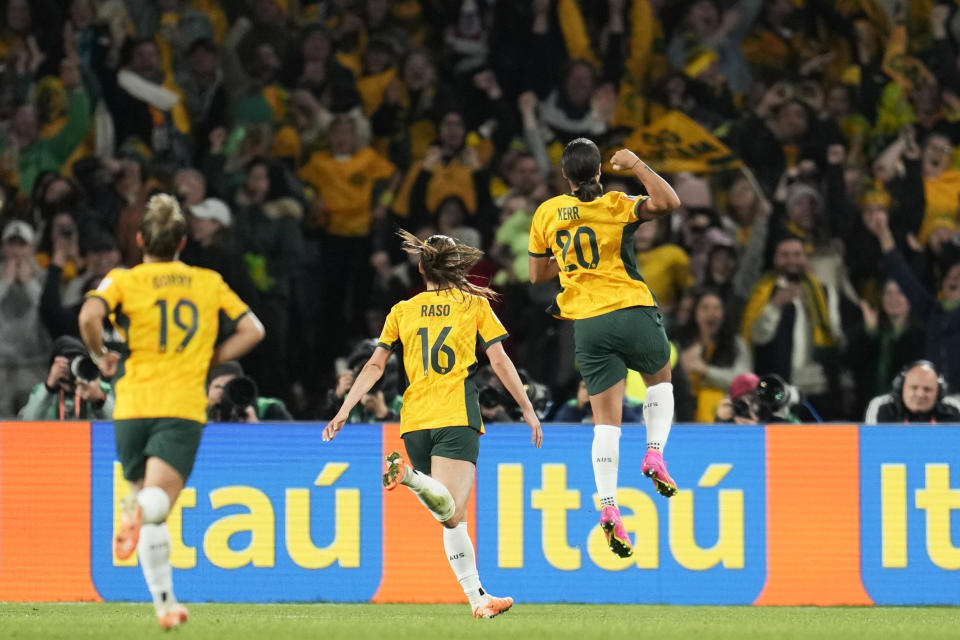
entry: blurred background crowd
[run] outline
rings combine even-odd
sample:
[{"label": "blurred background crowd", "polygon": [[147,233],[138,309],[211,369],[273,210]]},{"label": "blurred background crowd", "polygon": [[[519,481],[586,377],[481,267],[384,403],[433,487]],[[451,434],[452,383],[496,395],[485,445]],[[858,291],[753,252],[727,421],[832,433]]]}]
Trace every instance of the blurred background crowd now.
[{"label": "blurred background crowd", "polygon": [[[81,297],[111,269],[140,262],[135,236],[148,198],[160,190],[178,195],[191,224],[183,262],[216,269],[264,321],[268,338],[242,365],[263,396],[280,400],[296,419],[332,417],[394,303],[424,289],[416,268],[400,250],[395,230],[449,234],[488,252],[473,274],[502,294],[494,308],[512,335],[506,345],[544,419],[590,421],[590,409],[573,360],[572,326],[545,313],[558,285],[527,283],[527,228],[540,201],[567,189],[557,166],[563,145],[579,135],[594,139],[605,153],[628,146],[673,183],[684,205],[672,217],[641,225],[632,241],[644,276],[662,306],[673,344],[678,420],[709,423],[758,386],[755,374],[777,374],[816,420],[861,420],[871,398],[889,391],[898,372],[920,357],[933,361],[936,398],[960,386],[960,155],[960,5],[950,0],[0,0],[0,418],[59,394],[59,404],[42,405],[51,417],[94,416],[109,404],[109,382],[77,380],[63,337],[76,337]],[[355,411],[352,420],[396,420],[404,378],[394,356],[389,374]],[[483,370],[482,410],[489,421],[514,417],[494,377]],[[641,420],[642,382],[630,375],[625,420]],[[641,185],[605,166],[604,187],[639,194]]]}]

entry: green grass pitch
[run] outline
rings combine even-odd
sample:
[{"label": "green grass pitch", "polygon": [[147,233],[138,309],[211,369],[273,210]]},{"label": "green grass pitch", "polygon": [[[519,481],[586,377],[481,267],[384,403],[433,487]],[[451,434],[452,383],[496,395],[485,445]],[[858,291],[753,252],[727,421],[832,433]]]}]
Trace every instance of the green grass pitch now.
[{"label": "green grass pitch", "polygon": [[784,607],[771,608],[694,606],[591,605],[562,604],[550,605],[517,604],[512,610],[492,620],[473,620],[466,605],[284,604],[190,604],[191,620],[167,636],[156,624],[149,604],[107,603],[77,604],[0,603],[0,637],[7,639],[101,638],[146,640],[152,637],[241,640],[248,638],[262,640],[308,639],[391,640],[435,638],[499,638],[536,639],[647,638],[659,640],[677,639],[812,638],[874,639],[881,638],[957,638],[960,634],[960,607],[886,607],[840,608]]}]

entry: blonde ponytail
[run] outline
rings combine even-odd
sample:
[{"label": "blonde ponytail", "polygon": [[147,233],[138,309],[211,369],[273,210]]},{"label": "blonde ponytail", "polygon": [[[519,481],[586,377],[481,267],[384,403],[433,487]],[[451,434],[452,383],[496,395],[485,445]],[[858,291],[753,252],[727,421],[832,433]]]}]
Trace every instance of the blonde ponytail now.
[{"label": "blonde ponytail", "polygon": [[186,222],[178,202],[172,195],[160,193],[151,197],[147,204],[146,212],[141,223],[140,230],[144,240],[144,249],[145,253],[157,258],[168,260],[173,259],[181,241],[186,236]]}]

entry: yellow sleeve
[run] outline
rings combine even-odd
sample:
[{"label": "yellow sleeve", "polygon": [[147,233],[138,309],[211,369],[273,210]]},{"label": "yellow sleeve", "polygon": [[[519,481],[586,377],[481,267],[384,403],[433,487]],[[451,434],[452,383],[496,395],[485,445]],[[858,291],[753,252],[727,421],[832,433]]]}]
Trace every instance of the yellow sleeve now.
[{"label": "yellow sleeve", "polygon": [[223,311],[231,321],[235,321],[250,310],[248,307],[230,287],[226,283],[222,278],[218,278],[217,288],[219,309]]},{"label": "yellow sleeve", "polygon": [[123,301],[122,283],[125,275],[125,270],[121,269],[112,269],[101,281],[96,290],[92,290],[86,293],[86,297],[95,297],[104,301],[108,308],[108,311],[112,313]]},{"label": "yellow sleeve", "polygon": [[486,298],[480,298],[481,304],[477,320],[477,332],[482,343],[481,347],[485,350],[495,343],[506,339],[509,335],[504,327],[492,309],[489,302]]},{"label": "yellow sleeve", "polygon": [[559,0],[557,5],[558,19],[560,27],[570,59],[582,59],[588,62],[595,68],[600,68],[601,65],[591,48],[590,41],[581,11],[575,0]]},{"label": "yellow sleeve", "polygon": [[611,208],[615,219],[620,222],[626,224],[639,220],[639,213],[643,202],[649,198],[649,196],[641,195],[633,196],[620,192],[613,192],[614,197],[611,202]]},{"label": "yellow sleeve", "polygon": [[413,186],[422,168],[422,160],[411,166],[404,178],[397,192],[392,208],[394,213],[401,217],[406,217],[409,215],[410,207],[409,201]]},{"label": "yellow sleeve", "polygon": [[625,66],[628,72],[635,80],[637,85],[641,85],[647,74],[649,60],[652,52],[655,34],[654,30],[658,19],[649,0],[634,0],[630,10],[631,33],[629,47],[630,54]]},{"label": "yellow sleeve", "polygon": [[391,351],[399,341],[399,306],[395,305],[389,313],[385,321],[384,326],[378,341],[378,346],[382,347]]},{"label": "yellow sleeve", "polygon": [[371,173],[372,178],[377,179],[390,178],[396,172],[396,168],[394,164],[382,156],[378,153],[374,152],[369,169]]},{"label": "yellow sleeve", "polygon": [[550,244],[547,240],[545,231],[542,227],[543,216],[541,212],[543,205],[540,206],[534,214],[529,234],[528,251],[529,255],[533,257],[548,257],[553,255]]},{"label": "yellow sleeve", "polygon": [[297,176],[301,181],[318,189],[320,181],[319,178],[314,155],[312,155],[310,159],[297,171]]}]

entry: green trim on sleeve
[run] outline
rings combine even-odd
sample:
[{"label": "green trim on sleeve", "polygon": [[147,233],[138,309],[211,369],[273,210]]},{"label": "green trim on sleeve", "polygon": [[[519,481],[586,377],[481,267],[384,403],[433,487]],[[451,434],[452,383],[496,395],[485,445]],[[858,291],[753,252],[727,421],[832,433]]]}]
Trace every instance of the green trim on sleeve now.
[{"label": "green trim on sleeve", "polygon": [[485,342],[481,340],[481,347],[485,350],[494,344],[505,340],[509,337],[509,333],[505,333]]},{"label": "green trim on sleeve", "polygon": [[393,350],[396,345],[398,341],[396,341],[391,345],[389,345],[381,341],[378,341],[377,346],[388,350],[389,351],[393,351]]},{"label": "green trim on sleeve", "polygon": [[91,299],[96,299],[103,303],[106,310],[107,315],[113,312],[108,301],[103,297],[95,293],[88,293],[84,298]]},{"label": "green trim on sleeve", "polygon": [[651,198],[647,195],[638,196],[633,206],[633,213],[636,219],[640,220],[640,205]]},{"label": "green trim on sleeve", "polygon": [[528,255],[531,257],[541,258],[546,257],[550,257],[553,255],[552,251],[548,251],[544,253],[536,253],[528,251]]}]

